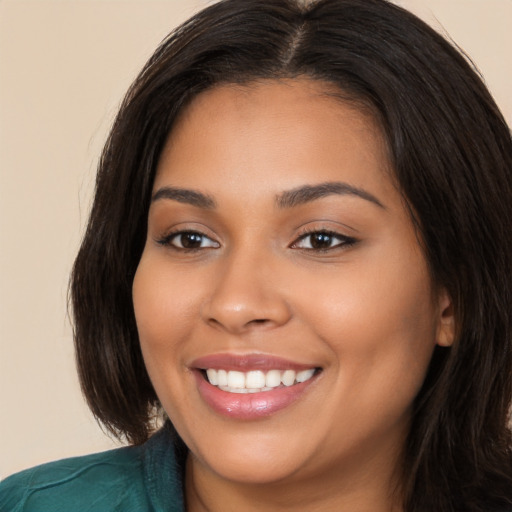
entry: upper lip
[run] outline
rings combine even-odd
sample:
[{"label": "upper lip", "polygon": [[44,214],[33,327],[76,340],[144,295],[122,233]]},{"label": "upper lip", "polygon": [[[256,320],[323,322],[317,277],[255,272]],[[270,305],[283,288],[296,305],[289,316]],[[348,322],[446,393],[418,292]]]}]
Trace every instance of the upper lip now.
[{"label": "upper lip", "polygon": [[315,363],[307,364],[301,363],[275,356],[263,354],[245,354],[245,355],[225,353],[219,353],[204,356],[197,358],[191,363],[190,367],[198,369],[205,370],[210,368],[215,369],[236,370],[240,371],[261,370],[263,371],[275,369],[280,370],[292,370],[299,371],[319,367]]}]

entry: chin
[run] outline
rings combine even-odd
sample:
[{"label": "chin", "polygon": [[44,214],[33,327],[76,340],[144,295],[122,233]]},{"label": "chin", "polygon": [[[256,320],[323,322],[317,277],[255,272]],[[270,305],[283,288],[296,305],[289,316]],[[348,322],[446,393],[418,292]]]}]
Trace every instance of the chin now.
[{"label": "chin", "polygon": [[284,436],[275,431],[271,431],[270,425],[264,425],[265,432],[254,433],[254,425],[251,432],[242,432],[234,433],[226,429],[225,433],[220,432],[212,439],[213,429],[210,430],[210,438],[207,442],[203,437],[199,443],[186,439],[186,434],[184,440],[200,464],[220,477],[229,481],[247,484],[270,484],[288,479],[305,467],[309,458],[307,455],[308,451],[307,442],[289,435]]},{"label": "chin", "polygon": [[281,454],[278,456],[264,456],[253,452],[253,457],[239,456],[228,456],[219,461],[206,460],[201,462],[206,463],[209,469],[224,479],[230,481],[250,485],[266,485],[284,481],[292,477],[303,466],[304,462],[290,457],[291,454]]}]

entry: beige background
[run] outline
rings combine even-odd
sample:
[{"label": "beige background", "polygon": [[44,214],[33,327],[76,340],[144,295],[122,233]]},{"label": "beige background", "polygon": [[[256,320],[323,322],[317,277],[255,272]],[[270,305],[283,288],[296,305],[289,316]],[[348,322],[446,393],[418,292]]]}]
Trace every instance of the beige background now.
[{"label": "beige background", "polygon": [[[87,215],[98,154],[122,95],[137,72],[159,42],[171,28],[208,2],[204,0],[116,0],[106,1],[84,0],[0,0],[0,476],[49,460],[106,449],[117,445],[101,432],[83,403],[75,374],[70,329],[66,314],[67,279]],[[446,30],[458,44],[468,52],[479,67],[508,120],[512,125],[512,0],[396,0],[442,30]]]}]

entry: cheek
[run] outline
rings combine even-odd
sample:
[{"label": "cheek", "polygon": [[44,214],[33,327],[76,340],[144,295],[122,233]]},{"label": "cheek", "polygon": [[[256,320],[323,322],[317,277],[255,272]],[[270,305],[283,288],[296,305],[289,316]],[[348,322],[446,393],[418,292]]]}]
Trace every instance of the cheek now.
[{"label": "cheek", "polygon": [[167,266],[156,254],[145,252],[142,257],[134,278],[132,293],[135,315],[142,354],[147,371],[156,393],[167,414],[177,426],[175,419],[184,416],[176,410],[188,411],[188,396],[182,385],[188,378],[188,373],[184,358],[184,351],[197,315],[193,314],[197,301],[192,292],[198,288],[180,272],[169,273]]},{"label": "cheek", "polygon": [[175,268],[166,261],[165,254],[160,254],[153,251],[148,251],[143,254],[134,278],[132,293],[136,318],[139,329],[144,330],[168,329],[169,325],[174,324],[174,328],[178,329],[190,319],[192,310],[197,307],[197,302],[201,289],[200,284],[201,278],[199,272],[190,272],[183,268]]},{"label": "cheek", "polygon": [[198,288],[180,273],[174,272],[170,275],[165,266],[160,263],[159,258],[151,255],[143,254],[134,278],[132,294],[137,327],[142,350],[146,365],[151,375],[154,366],[158,368],[165,361],[174,360],[180,353],[176,348],[185,342],[186,335],[192,327],[194,316],[193,311],[196,306],[196,298],[193,292]]},{"label": "cheek", "polygon": [[339,271],[339,278],[309,280],[308,289],[302,292],[301,297],[316,297],[315,301],[303,300],[300,307],[303,316],[309,318],[309,323],[316,335],[328,345],[340,370],[338,374],[344,388],[360,386],[371,396],[385,391],[403,393],[403,401],[411,400],[416,394],[423,381],[435,344],[436,320],[431,297],[430,280],[422,264],[408,265],[409,271],[406,276],[399,261],[390,263],[348,267]]}]

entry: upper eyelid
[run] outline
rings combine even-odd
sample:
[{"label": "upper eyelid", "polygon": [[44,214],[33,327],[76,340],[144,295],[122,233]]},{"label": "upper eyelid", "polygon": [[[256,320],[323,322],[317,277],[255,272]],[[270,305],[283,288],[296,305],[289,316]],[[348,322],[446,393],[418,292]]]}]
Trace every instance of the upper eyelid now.
[{"label": "upper eyelid", "polygon": [[355,237],[359,233],[359,229],[352,225],[344,223],[339,220],[321,219],[316,219],[294,227],[295,231],[302,233],[317,232],[328,232],[342,236],[352,237],[348,233],[353,233]]},{"label": "upper eyelid", "polygon": [[215,232],[200,223],[194,222],[180,222],[166,228],[155,226],[148,230],[155,233],[154,237],[159,239],[168,238],[183,233],[195,233],[213,240],[216,238]]},{"label": "upper eyelid", "polygon": [[208,239],[210,240],[218,243],[213,237],[203,232],[196,229],[180,229],[176,230],[172,230],[170,231],[166,234],[160,238],[171,239],[180,235],[187,234],[195,234]]},{"label": "upper eyelid", "polygon": [[318,233],[323,233],[342,238],[347,239],[355,239],[354,235],[348,234],[343,231],[347,230],[351,231],[358,231],[353,228],[346,226],[342,224],[341,225],[344,229],[340,229],[340,224],[337,222],[337,227],[323,226],[321,225],[317,227],[315,226],[308,226],[310,225],[302,226],[296,230],[299,232],[297,239],[310,235]]}]

